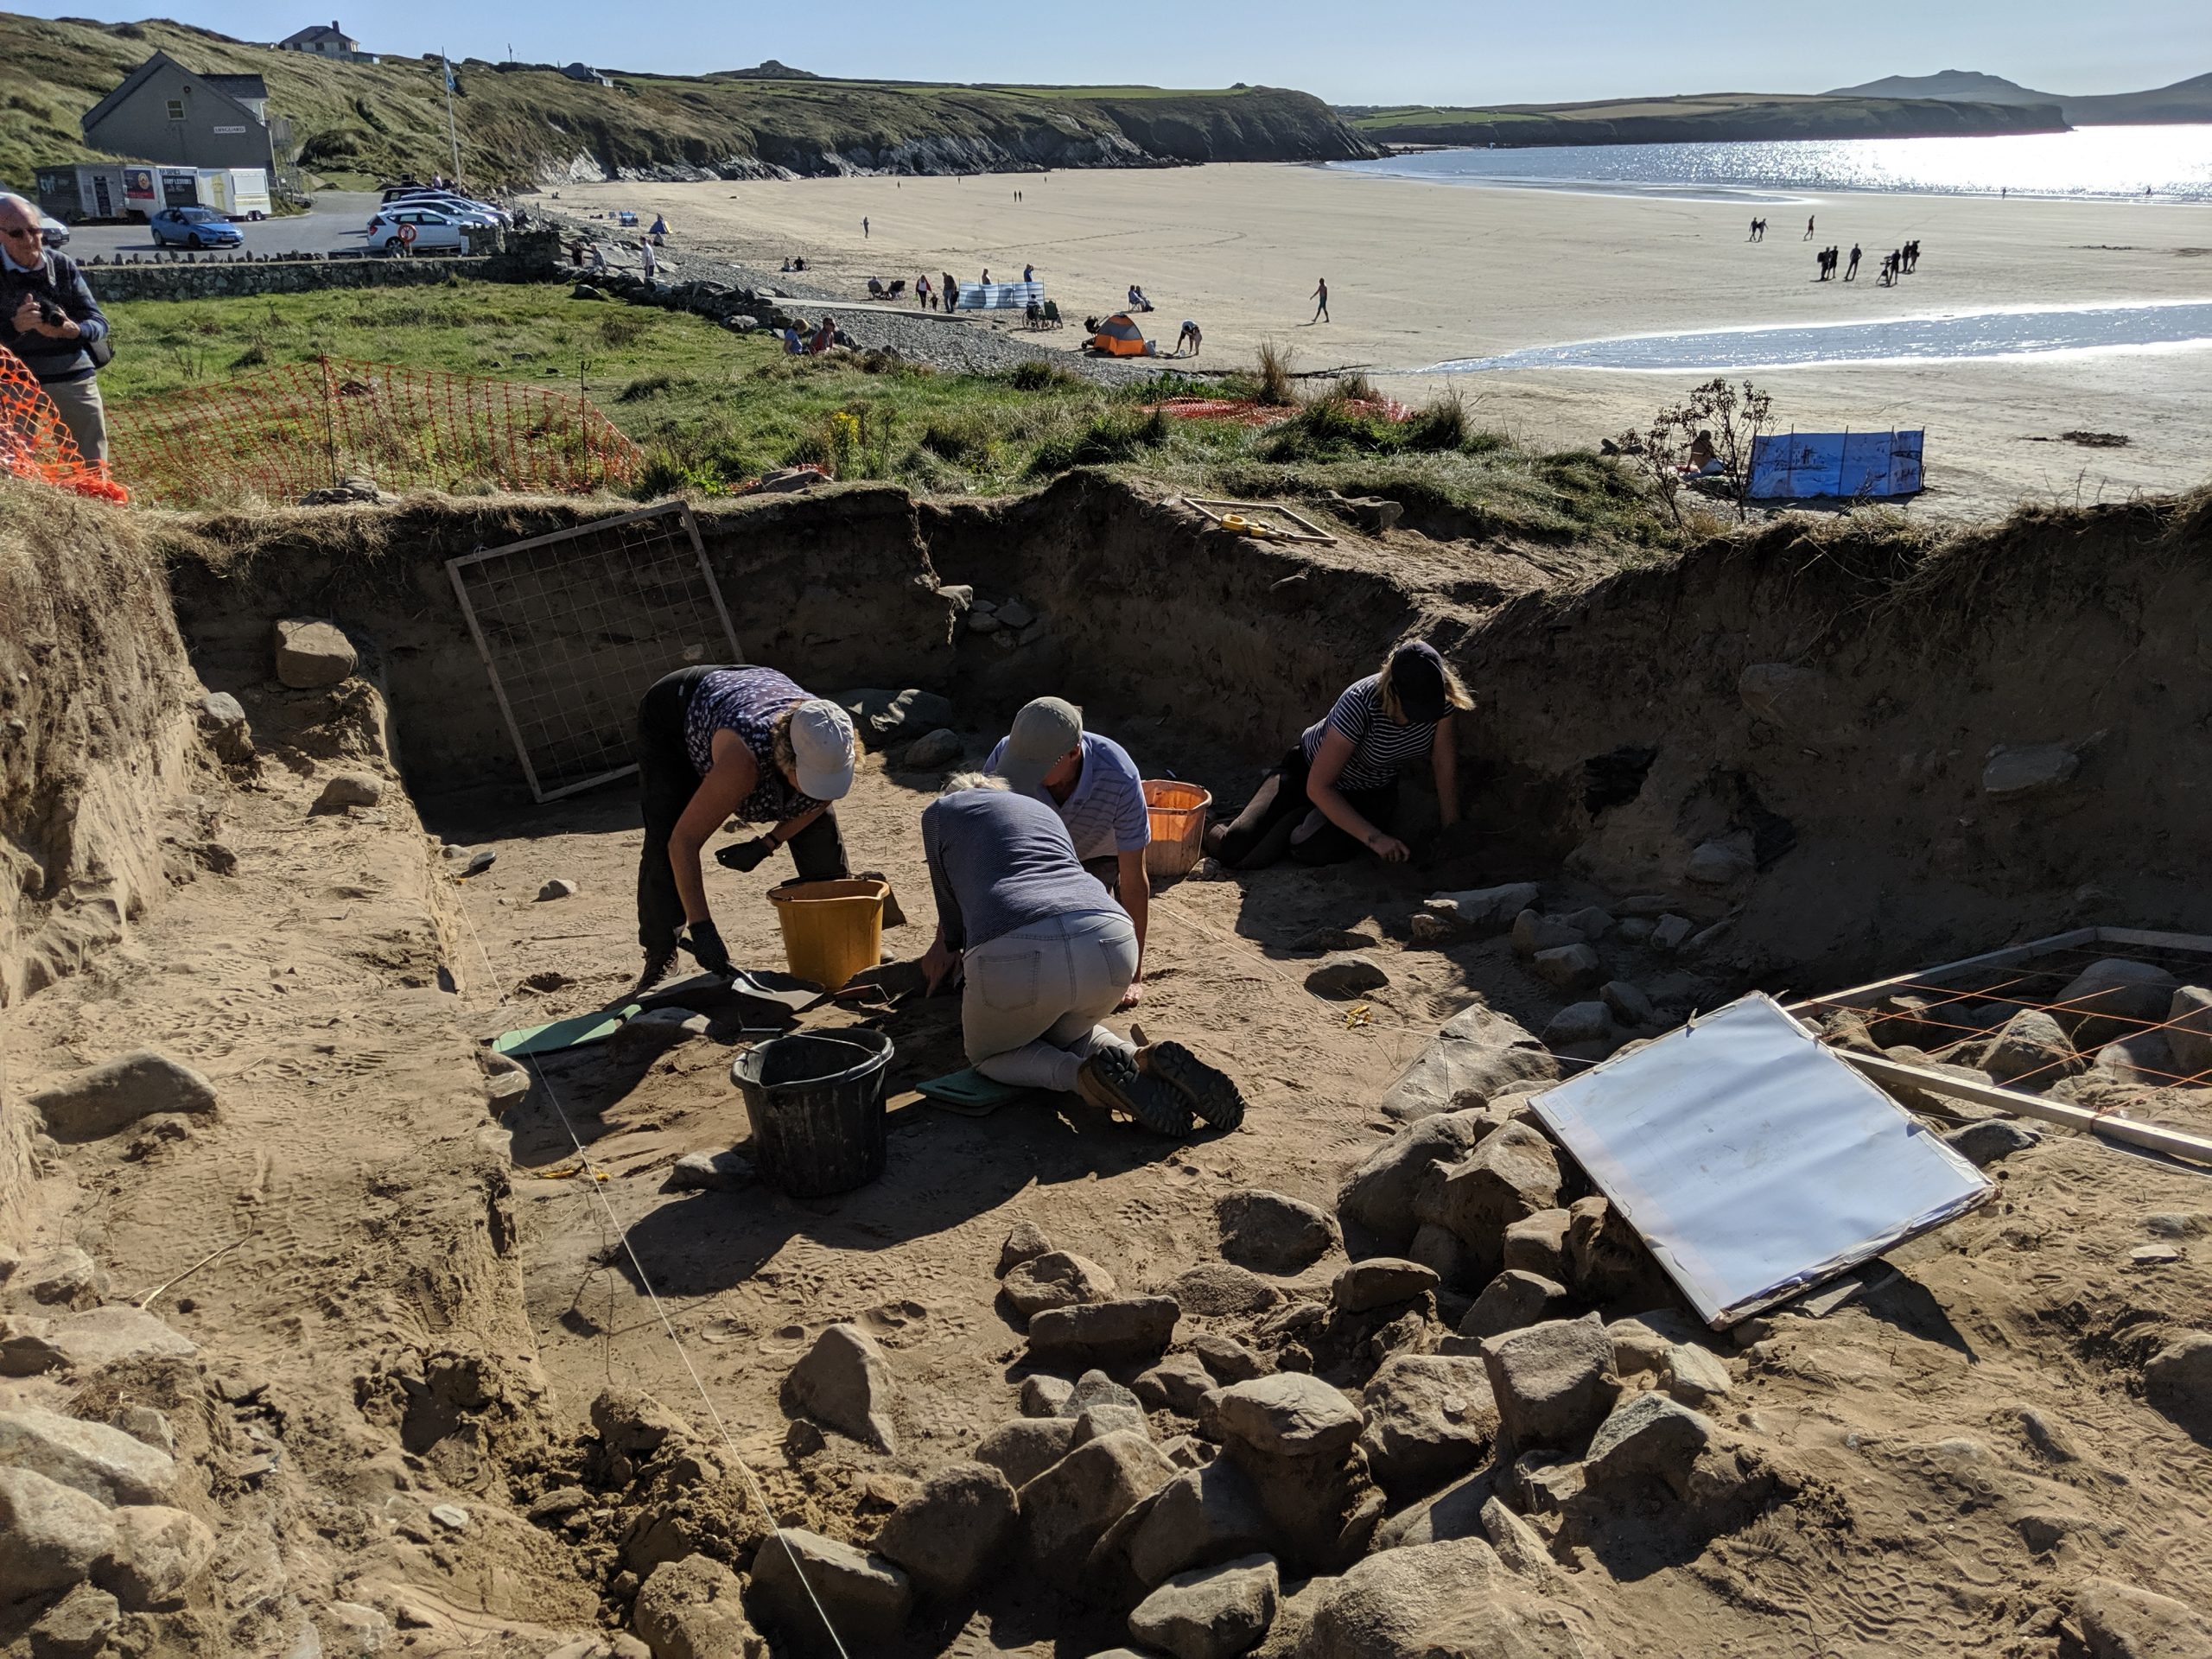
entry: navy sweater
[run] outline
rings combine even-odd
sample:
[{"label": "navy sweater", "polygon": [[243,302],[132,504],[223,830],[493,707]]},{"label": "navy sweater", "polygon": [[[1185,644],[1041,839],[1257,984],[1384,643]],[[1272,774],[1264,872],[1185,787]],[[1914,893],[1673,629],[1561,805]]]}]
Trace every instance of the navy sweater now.
[{"label": "navy sweater", "polygon": [[[48,251],[39,270],[22,272],[0,263],[0,346],[16,355],[41,384],[80,380],[94,373],[94,365],[84,347],[107,335],[110,325],[76,264],[63,254]],[[17,333],[14,318],[26,295],[54,303],[77,322],[82,333],[76,339],[59,339],[38,332]]]}]

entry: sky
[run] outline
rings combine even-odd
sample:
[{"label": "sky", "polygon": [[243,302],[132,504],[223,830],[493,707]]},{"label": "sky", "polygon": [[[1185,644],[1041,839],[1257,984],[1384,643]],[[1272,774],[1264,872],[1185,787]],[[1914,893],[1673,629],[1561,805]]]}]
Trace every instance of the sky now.
[{"label": "sky", "polygon": [[[931,3],[816,8],[787,4],[706,6],[674,0],[538,0],[454,6],[449,0],[166,0],[161,14],[246,40],[274,40],[328,16],[303,8],[337,5],[343,27],[372,51],[593,64],[630,71],[688,73],[747,67],[769,57],[825,75],[931,80],[1220,86],[1238,81],[1300,88],[1338,104],[1541,102],[1707,91],[1818,92],[1897,73],[1980,69],[2043,91],[2076,95],[2140,90],[2212,71],[2212,2],[2196,0],[1934,0],[1807,13],[1739,0],[1573,0],[1567,5],[1535,0],[1125,0],[1125,3],[951,10]],[[9,8],[48,16],[86,15],[90,0],[10,0]],[[139,15],[101,9],[105,22]]]}]

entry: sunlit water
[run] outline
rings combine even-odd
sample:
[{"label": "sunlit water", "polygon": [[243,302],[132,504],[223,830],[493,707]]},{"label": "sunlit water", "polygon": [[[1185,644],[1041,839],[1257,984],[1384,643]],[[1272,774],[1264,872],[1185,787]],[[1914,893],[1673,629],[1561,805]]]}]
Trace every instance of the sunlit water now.
[{"label": "sunlit water", "polygon": [[2064,133],[1979,137],[1684,143],[1441,150],[1338,165],[1340,170],[1465,185],[1510,186],[1749,201],[1791,200],[1804,194],[1845,190],[2212,203],[2212,124],[2085,128]]},{"label": "sunlit water", "polygon": [[1848,363],[1913,362],[2026,356],[2116,348],[2201,345],[2212,341],[2212,302],[1987,311],[1887,321],[1649,334],[1532,347],[1489,357],[1444,362],[1415,372],[1447,373],[1560,368],[1712,372]]}]

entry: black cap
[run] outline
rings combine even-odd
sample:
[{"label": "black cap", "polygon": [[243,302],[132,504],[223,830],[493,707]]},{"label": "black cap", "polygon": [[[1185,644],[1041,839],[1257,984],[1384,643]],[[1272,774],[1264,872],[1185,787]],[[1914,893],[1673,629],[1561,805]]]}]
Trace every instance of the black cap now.
[{"label": "black cap", "polygon": [[1411,641],[1395,649],[1389,661],[1389,682],[1408,721],[1440,721],[1451,709],[1446,690],[1445,664],[1434,648],[1424,642]]}]

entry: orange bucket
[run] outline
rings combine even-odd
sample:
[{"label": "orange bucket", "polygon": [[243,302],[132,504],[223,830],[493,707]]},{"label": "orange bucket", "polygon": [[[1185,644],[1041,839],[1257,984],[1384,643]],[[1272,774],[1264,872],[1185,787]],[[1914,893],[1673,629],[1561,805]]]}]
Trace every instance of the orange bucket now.
[{"label": "orange bucket", "polygon": [[1185,875],[1203,856],[1203,839],[1211,797],[1209,791],[1197,785],[1176,780],[1146,779],[1142,783],[1152,839],[1146,851],[1146,871],[1150,877],[1166,879]]},{"label": "orange bucket", "polygon": [[796,976],[818,983],[831,992],[842,988],[856,973],[880,963],[884,903],[891,890],[887,881],[856,879],[795,883],[773,889],[770,893],[782,931],[789,971]]}]

